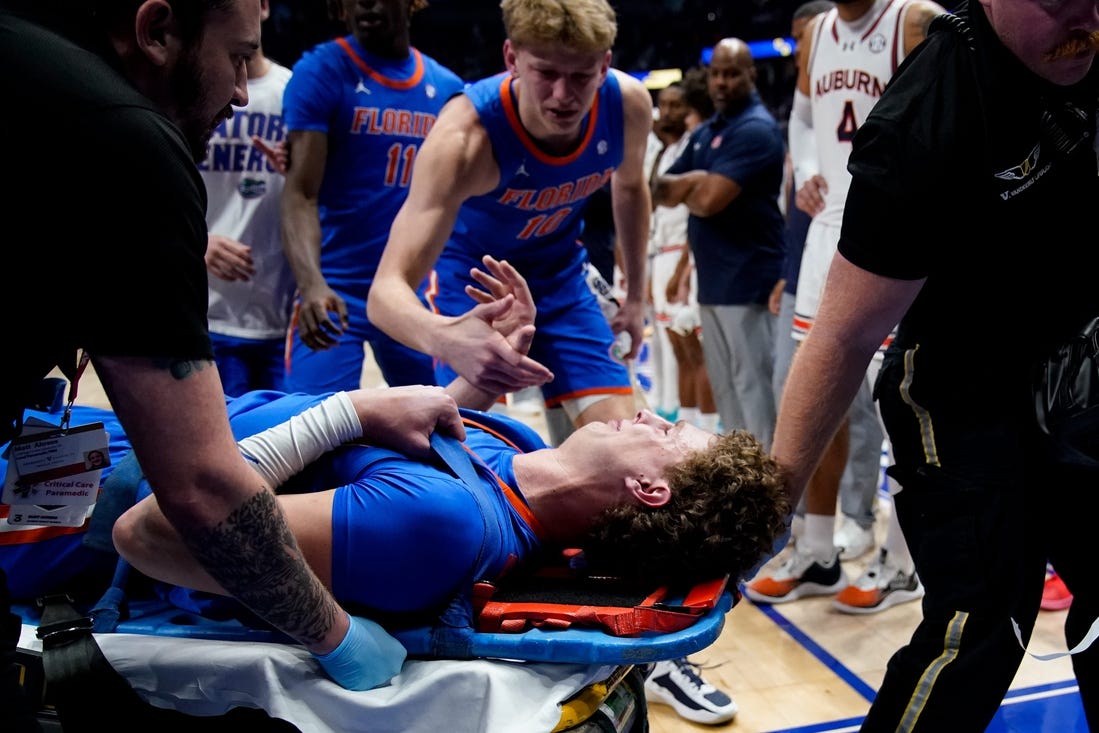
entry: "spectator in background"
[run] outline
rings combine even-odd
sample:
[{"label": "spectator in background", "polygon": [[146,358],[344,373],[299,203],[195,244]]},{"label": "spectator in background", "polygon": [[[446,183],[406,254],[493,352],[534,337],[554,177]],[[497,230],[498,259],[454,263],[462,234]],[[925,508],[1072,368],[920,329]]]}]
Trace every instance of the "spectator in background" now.
[{"label": "spectator in background", "polygon": [[[678,420],[679,400],[677,361],[667,334],[668,312],[665,293],[667,284],[679,261],[679,253],[687,249],[684,218],[684,231],[681,239],[674,233],[660,232],[661,222],[657,215],[661,208],[654,204],[650,224],[648,256],[646,306],[646,333],[651,363],[652,387],[649,396],[649,405],[664,419],[674,422]],[[674,161],[674,152],[669,154],[669,135],[663,131],[667,125],[677,125],[682,130],[686,108],[681,84],[676,80],[655,93],[654,119],[647,143],[645,158],[645,168],[651,185],[661,159],[666,155]]]},{"label": "spectator in background", "polygon": [[715,45],[708,75],[708,88],[717,113],[692,133],[690,144],[668,171],[653,182],[654,202],[670,206],[685,203],[689,209],[688,240],[697,266],[704,358],[724,430],[747,429],[769,447],[776,418],[772,381],[775,317],[768,311],[767,300],[780,275],[783,252],[783,218],[778,206],[785,156],[785,144],[778,123],[762,103],[754,85],[755,69],[751,52],[744,40],[728,37]]},{"label": "spectator in background", "polygon": [[715,111],[713,102],[709,94],[708,69],[703,66],[695,66],[683,73],[682,85],[685,93],[685,101],[687,108],[685,123],[689,131],[693,131],[703,122],[712,117]]},{"label": "spectator in background", "polygon": [[459,77],[410,45],[411,15],[426,6],[425,0],[385,0],[367,5],[351,0],[329,3],[351,34],[318,45],[297,61],[284,98],[291,162],[282,197],[283,246],[297,282],[298,298],[293,318],[287,374],[289,390],[314,393],[359,387],[364,359],[364,342],[369,344],[385,382],[390,385],[435,384],[431,357],[397,342],[371,324],[366,315],[366,299],[393,220],[407,194],[417,153],[444,103],[463,88]]},{"label": "spectator in background", "polygon": [[[284,178],[254,141],[269,149],[285,139],[282,106],[283,92],[290,77],[290,70],[266,57],[261,47],[247,62],[248,104],[215,128],[206,159],[199,166],[208,197],[206,219],[209,232],[205,260],[210,277],[208,321],[215,359],[225,394],[232,396],[259,389],[285,389],[285,345],[295,289],[294,278],[283,252],[279,208]],[[268,0],[260,0],[264,21],[269,15]]]},{"label": "spectator in background", "polygon": [[[716,431],[718,419],[702,352],[697,297],[697,277],[687,241],[689,212],[685,203],[672,207],[656,205],[653,210],[650,241],[650,285],[654,327],[654,362],[665,365],[658,373],[663,382],[660,392],[666,405],[675,404],[676,417],[665,416],[669,420],[682,419],[711,431]],[[705,87],[705,75],[696,73],[680,83],[673,83],[658,93],[658,118],[655,122],[653,135],[661,147],[650,163],[650,181],[668,169],[689,143],[691,130],[713,113]]]}]

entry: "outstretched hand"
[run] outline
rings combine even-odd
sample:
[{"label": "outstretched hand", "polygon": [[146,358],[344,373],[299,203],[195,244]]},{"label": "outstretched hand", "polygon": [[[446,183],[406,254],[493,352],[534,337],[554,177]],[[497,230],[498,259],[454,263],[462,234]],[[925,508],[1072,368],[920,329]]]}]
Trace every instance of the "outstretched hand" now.
[{"label": "outstretched hand", "polygon": [[443,327],[446,346],[442,357],[457,373],[479,390],[497,395],[517,391],[530,386],[539,386],[553,379],[553,372],[525,354],[533,337],[533,325],[525,326],[513,334],[516,343],[501,334],[493,325],[498,319],[508,321],[507,312],[514,302],[516,296],[508,294],[504,299],[478,305],[464,314],[452,319]]},{"label": "outstretched hand", "polygon": [[510,264],[487,255],[481,258],[486,270],[471,269],[470,274],[485,290],[468,285],[465,292],[480,304],[460,316],[453,318],[444,326],[446,347],[443,357],[458,374],[479,390],[498,395],[532,386],[539,386],[553,379],[553,373],[543,365],[527,356],[534,336],[535,305],[525,280]]},{"label": "outstretched hand", "polygon": [[525,355],[529,350],[534,334],[534,323],[537,311],[533,298],[525,279],[507,260],[497,260],[488,254],[481,259],[487,271],[472,268],[469,275],[485,289],[480,290],[470,285],[465,286],[465,292],[473,299],[483,304],[504,300],[509,296],[513,296],[505,311],[494,318],[491,324],[496,331],[505,337],[516,350]]},{"label": "outstretched hand", "polygon": [[439,386],[401,386],[381,389],[354,389],[349,394],[363,428],[362,440],[371,445],[389,448],[414,458],[427,458],[431,457],[430,435],[437,431],[465,440],[465,432],[455,400]]}]

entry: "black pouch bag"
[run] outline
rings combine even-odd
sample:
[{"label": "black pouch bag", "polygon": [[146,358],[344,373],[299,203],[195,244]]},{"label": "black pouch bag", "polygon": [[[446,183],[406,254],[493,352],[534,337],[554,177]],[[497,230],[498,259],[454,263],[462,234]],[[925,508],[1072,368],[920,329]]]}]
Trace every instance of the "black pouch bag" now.
[{"label": "black pouch bag", "polygon": [[1080,331],[1062,344],[1039,365],[1034,392],[1037,422],[1042,431],[1051,437],[1065,462],[1077,465],[1099,468],[1099,316],[1088,322]]}]

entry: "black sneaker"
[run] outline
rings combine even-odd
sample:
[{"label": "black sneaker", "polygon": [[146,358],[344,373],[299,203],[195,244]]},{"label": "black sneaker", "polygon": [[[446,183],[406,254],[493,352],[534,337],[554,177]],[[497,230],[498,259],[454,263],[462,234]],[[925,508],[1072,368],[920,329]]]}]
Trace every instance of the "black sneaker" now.
[{"label": "black sneaker", "polygon": [[670,706],[683,718],[693,722],[712,725],[724,723],[733,719],[738,711],[736,703],[725,693],[703,680],[699,674],[701,668],[683,658],[657,662],[645,681],[646,701]]}]

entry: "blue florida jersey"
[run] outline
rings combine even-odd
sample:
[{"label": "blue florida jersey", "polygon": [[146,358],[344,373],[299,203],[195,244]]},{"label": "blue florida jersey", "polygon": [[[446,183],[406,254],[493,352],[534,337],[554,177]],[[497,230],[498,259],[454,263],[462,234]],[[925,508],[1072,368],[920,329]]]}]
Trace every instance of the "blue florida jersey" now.
[{"label": "blue florida jersey", "polygon": [[[350,445],[328,452],[280,488],[280,492],[313,492],[334,489],[332,520],[332,589],[339,602],[353,604],[367,612],[407,613],[436,609],[468,585],[471,577],[494,578],[512,564],[531,559],[540,545],[515,482],[512,461],[517,453],[546,447],[535,431],[511,418],[463,410],[469,448],[481,483],[470,487],[441,466],[413,460],[387,449],[363,445]],[[310,408],[327,397],[266,391],[249,393],[228,402],[229,420],[237,439],[260,432]],[[177,588],[169,597],[178,605],[219,615],[227,601]],[[508,499],[506,485],[517,498],[519,508]],[[485,492],[485,503],[473,498],[473,491]],[[486,524],[494,524],[494,531],[487,533]]]},{"label": "blue florida jersey", "polygon": [[500,182],[493,191],[466,200],[459,211],[456,226],[436,265],[437,283],[454,297],[436,307],[444,313],[454,314],[468,310],[469,302],[459,283],[469,282],[468,272],[471,267],[480,267],[483,253],[507,260],[523,274],[536,294],[540,282],[550,280],[568,269],[578,267],[587,256],[579,241],[584,206],[589,197],[607,183],[623,158],[624,119],[621,90],[614,73],[610,72],[582,124],[581,140],[575,150],[565,155],[552,155],[540,150],[520,122],[514,87],[515,80],[506,73],[487,78],[470,86],[464,91],[476,110],[492,144],[493,153],[500,170]]},{"label": "blue florida jersey", "polygon": [[295,65],[283,99],[287,130],[325,132],[329,149],[319,196],[319,215],[322,232],[321,267],[330,283],[369,287],[386,242],[390,226],[407,195],[415,157],[444,103],[464,87],[456,74],[414,48],[405,60],[385,59],[365,51],[351,35],[314,46]]}]

